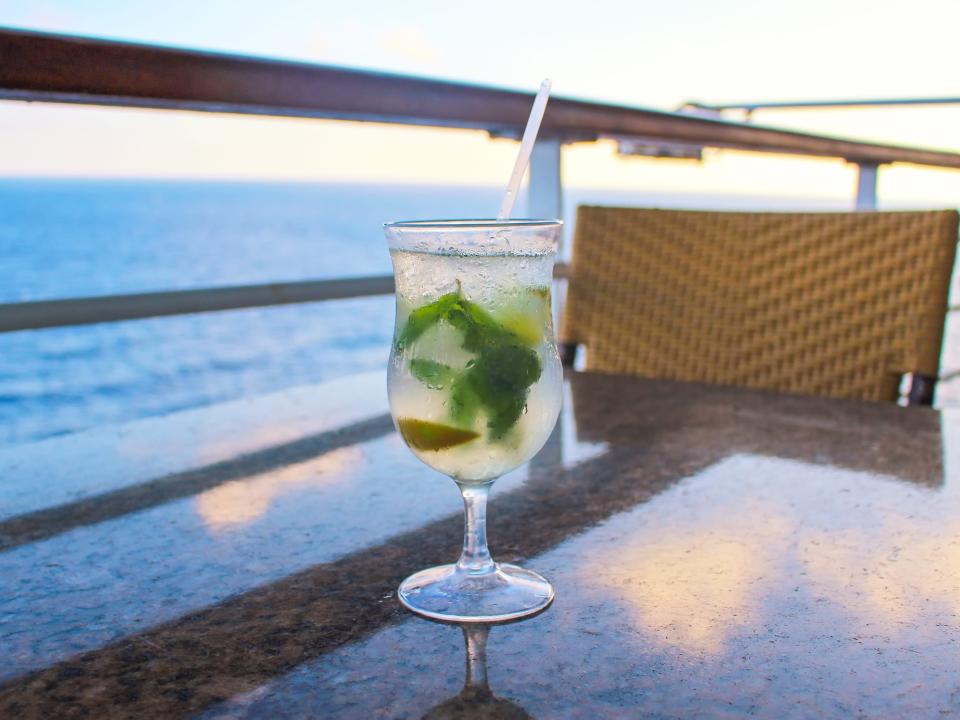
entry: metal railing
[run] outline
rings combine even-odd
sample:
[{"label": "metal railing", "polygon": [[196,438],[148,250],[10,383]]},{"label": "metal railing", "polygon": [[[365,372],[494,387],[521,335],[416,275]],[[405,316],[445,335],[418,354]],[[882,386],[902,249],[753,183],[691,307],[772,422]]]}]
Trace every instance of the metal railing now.
[{"label": "metal railing", "polygon": [[183,290],[0,304],[0,332],[76,325],[204,312],[383,295],[394,292],[393,276],[368,276],[362,277]]},{"label": "metal railing", "polygon": [[743,110],[749,114],[759,109],[796,109],[861,108],[903,106],[927,106],[960,104],[960,97],[928,97],[924,98],[899,98],[877,99],[837,100],[805,101],[771,101],[728,103],[704,103],[697,101],[690,101],[684,104],[681,109],[687,108],[697,110],[715,111],[719,112],[725,110]]},{"label": "metal railing", "polygon": [[[494,137],[516,137],[521,132],[534,95],[505,89],[319,65],[0,28],[0,99],[348,120],[484,130]],[[903,163],[960,169],[960,154],[924,149],[854,141],[678,113],[556,97],[551,99],[531,161],[528,211],[534,217],[562,217],[562,145],[610,139],[845,159],[859,166],[857,208],[875,208],[877,168],[884,164]],[[391,276],[363,277],[0,304],[0,332],[385,294],[394,290]]]}]

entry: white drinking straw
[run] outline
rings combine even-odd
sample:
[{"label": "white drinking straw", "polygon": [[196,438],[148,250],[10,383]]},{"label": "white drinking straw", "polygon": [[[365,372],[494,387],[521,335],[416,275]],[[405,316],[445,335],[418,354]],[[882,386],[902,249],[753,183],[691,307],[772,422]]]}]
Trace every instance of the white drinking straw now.
[{"label": "white drinking straw", "polygon": [[545,79],[542,83],[533,104],[526,126],[510,180],[498,214],[497,220],[509,220],[519,189],[520,185],[529,163],[529,159],[537,136],[546,107],[551,86],[551,80]]}]

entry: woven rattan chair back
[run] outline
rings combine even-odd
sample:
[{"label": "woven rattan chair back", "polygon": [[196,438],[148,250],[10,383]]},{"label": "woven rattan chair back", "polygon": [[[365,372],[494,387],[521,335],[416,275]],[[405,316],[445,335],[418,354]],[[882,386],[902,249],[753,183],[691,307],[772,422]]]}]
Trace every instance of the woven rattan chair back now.
[{"label": "woven rattan chair back", "polygon": [[937,376],[950,279],[957,244],[958,216],[955,211],[839,213],[755,213],[682,211],[584,206],[578,209],[569,289],[561,330],[561,341],[585,345],[588,370],[879,401],[895,400],[903,373]]}]

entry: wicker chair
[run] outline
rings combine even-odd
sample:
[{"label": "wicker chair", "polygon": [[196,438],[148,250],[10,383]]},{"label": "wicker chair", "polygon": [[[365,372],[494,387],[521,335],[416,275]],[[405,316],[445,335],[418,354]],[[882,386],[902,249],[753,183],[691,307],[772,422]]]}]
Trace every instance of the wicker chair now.
[{"label": "wicker chair", "polygon": [[844,213],[756,213],[681,211],[584,206],[578,209],[570,284],[560,335],[568,362],[577,343],[586,346],[586,367],[590,370],[876,401],[897,400],[902,375],[912,374],[911,402],[930,403],[938,370],[948,292],[957,243],[958,215],[955,211]]}]

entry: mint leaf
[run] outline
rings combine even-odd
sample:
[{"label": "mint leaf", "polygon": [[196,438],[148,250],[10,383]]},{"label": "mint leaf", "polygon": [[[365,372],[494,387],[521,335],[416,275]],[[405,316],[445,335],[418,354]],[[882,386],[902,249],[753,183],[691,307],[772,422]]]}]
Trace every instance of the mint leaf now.
[{"label": "mint leaf", "polygon": [[516,343],[500,341],[484,347],[472,367],[465,372],[474,391],[487,411],[491,439],[499,439],[517,422],[525,406],[529,387],[539,379],[542,369],[540,360],[535,351]]},{"label": "mint leaf", "polygon": [[472,426],[482,403],[472,386],[469,371],[459,375],[454,381],[451,388],[450,413],[453,421],[463,426]]},{"label": "mint leaf", "polygon": [[516,424],[525,407],[529,389],[540,377],[542,368],[539,356],[516,335],[496,320],[484,309],[455,292],[443,295],[434,302],[414,310],[397,339],[397,349],[402,350],[436,323],[446,321],[463,334],[462,348],[475,356],[462,371],[432,360],[416,358],[410,361],[411,373],[430,388],[450,387],[450,413],[453,421],[463,426],[471,426],[480,410],[486,414],[490,439],[499,440]]},{"label": "mint leaf", "polygon": [[470,352],[479,352],[486,346],[502,341],[506,335],[512,335],[490,315],[476,304],[464,299],[459,299],[456,303],[452,304],[447,311],[447,320],[455,327],[463,332],[464,336],[462,348]]},{"label": "mint leaf", "polygon": [[447,316],[450,307],[459,301],[459,295],[455,293],[449,293],[442,296],[432,303],[416,309],[409,316],[402,330],[399,334],[396,341],[396,347],[398,351],[404,349],[417,339],[428,329]]},{"label": "mint leaf", "polygon": [[494,440],[501,439],[516,423],[519,419],[526,404],[526,392],[521,396],[516,396],[509,398],[506,404],[490,412],[487,426],[490,432],[490,438]]},{"label": "mint leaf", "polygon": [[414,358],[410,362],[410,368],[413,375],[424,384],[433,389],[441,389],[451,382],[456,376],[456,372],[448,365],[430,360]]}]

